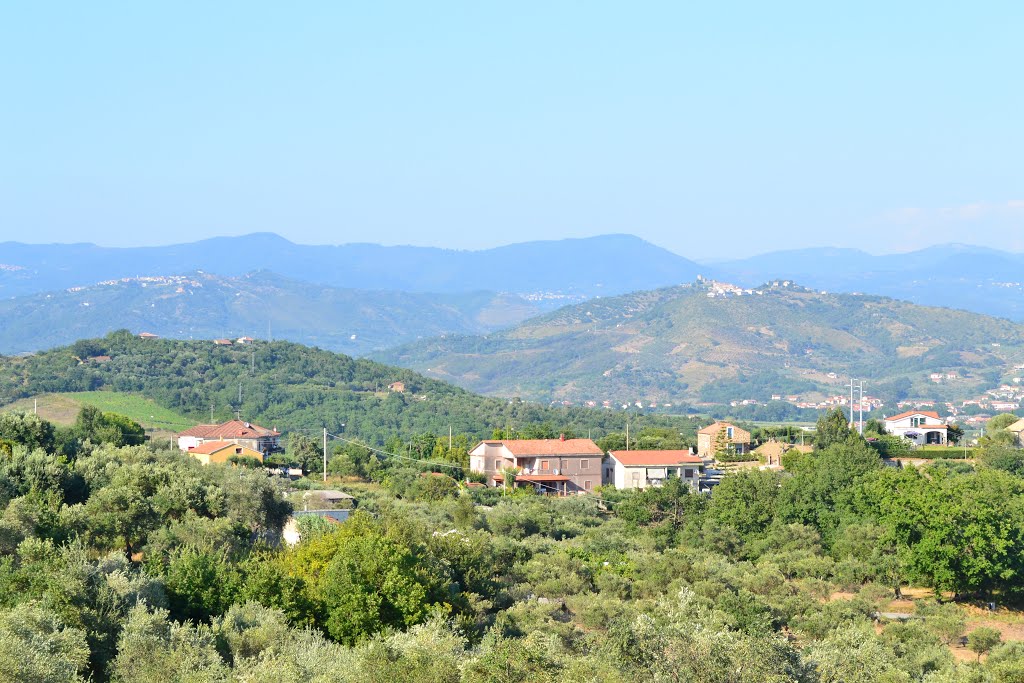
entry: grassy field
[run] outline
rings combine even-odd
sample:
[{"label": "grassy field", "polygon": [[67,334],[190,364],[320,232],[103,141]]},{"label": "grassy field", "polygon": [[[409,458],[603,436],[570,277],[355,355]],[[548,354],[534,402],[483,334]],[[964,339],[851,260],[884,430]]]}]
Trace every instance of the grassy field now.
[{"label": "grassy field", "polygon": [[81,407],[85,405],[94,406],[105,412],[114,412],[128,417],[139,423],[149,431],[158,432],[173,432],[180,431],[194,425],[196,421],[192,420],[159,405],[150,399],[136,394],[101,391],[49,394],[42,394],[33,398],[23,399],[2,407],[0,411],[20,411],[31,412],[38,404],[38,414],[45,419],[60,425],[69,425],[73,423]]}]

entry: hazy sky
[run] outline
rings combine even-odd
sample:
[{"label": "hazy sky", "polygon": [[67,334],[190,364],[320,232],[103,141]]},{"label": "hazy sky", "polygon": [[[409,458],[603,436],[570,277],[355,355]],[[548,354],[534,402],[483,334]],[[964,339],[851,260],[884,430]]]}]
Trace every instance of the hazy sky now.
[{"label": "hazy sky", "polygon": [[301,243],[379,242],[475,248],[526,240],[628,232],[694,258],[748,255],[782,247],[853,245],[878,254],[952,241],[1024,249],[1024,2],[924,2],[524,2],[101,2],[4,2],[0,16],[0,241],[88,241],[106,245],[159,244],[267,230]]}]

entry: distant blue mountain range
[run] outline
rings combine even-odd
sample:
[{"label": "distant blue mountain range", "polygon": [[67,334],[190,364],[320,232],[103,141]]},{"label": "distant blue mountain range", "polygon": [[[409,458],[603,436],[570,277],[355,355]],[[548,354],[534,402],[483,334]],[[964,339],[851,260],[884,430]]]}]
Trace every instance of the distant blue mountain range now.
[{"label": "distant blue mountain range", "polygon": [[805,286],[839,292],[856,292],[883,295],[916,303],[956,308],[1024,322],[1024,255],[962,244],[931,246],[911,253],[874,256],[855,249],[816,248],[775,252],[752,258],[715,264],[715,268],[737,284],[753,286],[781,277],[794,280]]},{"label": "distant blue mountain range", "polygon": [[[327,345],[358,354],[442,332],[479,333],[517,323],[527,316],[584,300],[693,282],[698,275],[748,287],[783,278],[819,290],[876,294],[921,304],[945,306],[1024,322],[1024,255],[964,245],[933,246],[907,254],[875,256],[856,249],[818,248],[775,252],[752,258],[702,265],[631,235],[606,235],[589,238],[528,242],[479,251],[367,244],[331,246],[297,245],[275,234],[259,233],[161,247],[110,248],[87,244],[36,245],[13,242],[0,243],[0,290],[7,329],[0,351],[35,350],[109,330],[144,325],[165,334],[184,336],[249,329],[252,321],[223,304],[213,316],[216,287],[206,286],[207,296],[174,297],[129,285],[89,293],[91,307],[61,293],[101,282],[131,278],[203,273],[240,280],[230,286],[248,289],[265,285],[288,310],[276,308],[283,336],[287,337],[286,319],[296,341],[324,344],[327,327],[337,336]],[[158,313],[173,300],[173,315]],[[337,323],[324,327],[325,314]]]},{"label": "distant blue mountain range", "polygon": [[630,235],[610,235],[581,239],[529,242],[480,251],[462,251],[423,247],[352,244],[337,246],[297,245],[275,234],[259,233],[245,236],[215,238],[187,244],[139,248],[109,248],[88,244],[34,245],[10,242],[0,244],[0,296],[9,297],[93,284],[105,280],[144,275],[177,275],[199,270],[225,276],[238,276],[258,270],[271,271],[290,278],[337,287],[392,291],[449,293],[479,291],[522,293],[559,293],[579,298],[622,293],[691,281],[706,269],[689,260]]}]

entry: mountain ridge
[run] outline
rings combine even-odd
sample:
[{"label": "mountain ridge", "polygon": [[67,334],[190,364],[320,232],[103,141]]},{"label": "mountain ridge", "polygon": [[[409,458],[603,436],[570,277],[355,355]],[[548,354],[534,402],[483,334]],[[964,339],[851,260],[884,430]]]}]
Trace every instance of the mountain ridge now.
[{"label": "mountain ridge", "polygon": [[[824,293],[790,284],[745,290],[710,281],[593,300],[532,318],[506,330],[490,335],[423,340],[372,355],[375,359],[413,369],[481,393],[547,400],[631,402],[637,399],[676,403],[719,403],[749,399],[766,401],[774,394],[843,392],[840,384],[851,376],[864,377],[876,392],[893,401],[914,394],[941,396],[978,391],[1000,380],[1024,359],[1024,327],[1010,321],[958,310],[928,307],[880,296]],[[928,374],[941,369],[958,374],[956,386],[931,386]]]},{"label": "mountain ridge", "polygon": [[34,352],[124,328],[175,338],[257,337],[262,338],[285,338],[355,355],[422,337],[454,332],[488,332],[519,321],[545,310],[542,302],[530,302],[518,296],[484,292],[434,294],[348,289],[302,282],[264,271],[232,278],[197,272],[185,275],[114,279],[90,286],[0,300],[0,316],[9,322],[0,329],[0,353]]},{"label": "mountain ridge", "polygon": [[295,244],[271,232],[237,237],[218,237],[191,243],[156,247],[112,248],[86,244],[64,245],[34,245],[12,242],[0,243],[1,262],[18,270],[0,269],[0,296],[14,296],[61,288],[89,285],[99,281],[142,275],[176,275],[197,270],[236,277],[255,270],[269,270],[288,277],[339,287],[445,293],[485,290],[516,293],[564,293],[583,297],[651,288],[689,280],[707,268],[634,236],[620,234],[581,238],[527,242],[476,251],[460,251],[432,247],[388,246],[366,243],[315,246]]}]

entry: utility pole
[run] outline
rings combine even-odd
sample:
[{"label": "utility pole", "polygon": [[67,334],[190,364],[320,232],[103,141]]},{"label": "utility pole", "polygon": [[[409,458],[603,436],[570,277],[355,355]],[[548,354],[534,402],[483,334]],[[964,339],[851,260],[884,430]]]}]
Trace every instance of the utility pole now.
[{"label": "utility pole", "polygon": [[626,428],[626,451],[629,451],[629,422],[628,417],[627,415]]},{"label": "utility pole", "polygon": [[326,427],[324,427],[323,432],[323,481],[326,482],[327,476],[327,436],[328,436]]},{"label": "utility pole", "polygon": [[34,415],[38,415],[38,399],[34,397]]},{"label": "utility pole", "polygon": [[849,422],[851,427],[855,424],[854,415],[854,388],[856,380],[851,377],[850,382],[850,401],[849,405],[850,409],[850,417]]},{"label": "utility pole", "polygon": [[448,447],[449,454],[451,453],[453,446],[453,436],[452,425],[450,425],[449,428],[449,449]]},{"label": "utility pole", "polygon": [[864,428],[863,417],[864,388],[864,381],[860,379],[859,386],[859,423],[858,432],[862,437]]}]

